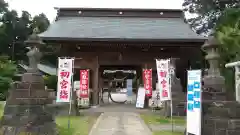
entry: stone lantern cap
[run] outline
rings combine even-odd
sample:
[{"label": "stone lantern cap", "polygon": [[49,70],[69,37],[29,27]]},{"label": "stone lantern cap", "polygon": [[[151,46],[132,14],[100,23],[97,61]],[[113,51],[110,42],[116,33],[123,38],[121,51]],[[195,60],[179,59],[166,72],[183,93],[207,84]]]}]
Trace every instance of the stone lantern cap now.
[{"label": "stone lantern cap", "polygon": [[33,31],[32,35],[30,35],[26,41],[24,43],[31,46],[33,45],[34,46],[41,45],[45,44],[38,35],[37,33],[39,32],[38,28],[35,28]]},{"label": "stone lantern cap", "polygon": [[211,34],[205,42],[203,46],[202,47],[203,51],[204,50],[208,48],[216,48],[219,44],[218,40],[212,35]]}]

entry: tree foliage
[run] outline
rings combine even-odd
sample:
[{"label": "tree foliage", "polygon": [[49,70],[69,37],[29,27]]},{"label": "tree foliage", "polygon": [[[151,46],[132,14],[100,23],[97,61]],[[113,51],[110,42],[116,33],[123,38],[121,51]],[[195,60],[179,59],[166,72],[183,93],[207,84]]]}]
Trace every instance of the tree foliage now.
[{"label": "tree foliage", "polygon": [[16,72],[16,65],[13,61],[9,60],[9,57],[7,56],[0,56],[0,100],[4,100],[6,97],[5,98],[6,92],[8,89],[12,81],[12,79]]},{"label": "tree foliage", "polygon": [[196,15],[196,17],[188,19],[187,20],[188,23],[195,29],[197,33],[208,33],[209,31],[215,27],[219,19],[225,10],[229,8],[240,8],[240,0],[184,0],[183,6],[184,10],[185,11]]},{"label": "tree foliage", "polygon": [[221,59],[220,60],[221,70],[226,79],[226,84],[228,89],[234,89],[234,72],[231,70],[227,69],[224,67],[226,63],[238,61],[240,60],[240,9],[238,8],[229,8],[223,12],[221,18],[220,16],[219,21],[215,29],[216,33],[216,37],[220,43],[220,48],[219,50]]},{"label": "tree foliage", "polygon": [[0,44],[0,54],[4,54],[10,56],[11,56],[12,59],[16,60],[20,60],[24,59],[25,54],[27,50],[25,48],[24,42],[33,31],[33,29],[37,27],[40,31],[38,32],[42,32],[45,31],[48,27],[50,23],[46,16],[43,13],[32,17],[31,14],[26,11],[22,11],[21,15],[18,15],[16,11],[14,10],[9,10],[8,5],[4,0],[0,0],[0,11],[1,15],[0,20]]},{"label": "tree foliage", "polygon": [[222,58],[221,60],[225,62],[230,62],[238,60],[240,60],[240,9],[236,8],[232,8],[225,11],[219,20],[219,24],[216,25],[216,30],[215,28],[216,34],[216,36],[221,45],[220,51]]},{"label": "tree foliage", "polygon": [[57,77],[56,75],[52,75],[50,76],[44,76],[44,81],[46,86],[50,89],[57,90],[57,80],[58,82]]},{"label": "tree foliage", "polygon": [[240,4],[240,0],[184,0],[183,7],[185,12],[191,13],[195,15],[193,18],[187,19],[187,21],[196,32],[200,34],[207,34],[213,30],[216,37],[220,44],[219,53],[220,51],[220,59],[221,73],[225,76],[228,89],[232,89],[234,85],[234,75],[232,71],[225,68],[225,64],[231,62],[240,60]]},{"label": "tree foliage", "polygon": [[[24,42],[33,31],[34,28],[38,28],[40,33],[46,30],[50,24],[48,19],[47,18],[43,13],[32,17],[30,13],[26,11],[21,11],[23,12],[19,15],[15,10],[10,10],[7,3],[4,0],[0,0],[0,94],[1,94],[0,98],[4,99],[7,91],[14,75],[16,72],[16,64],[12,60],[16,61],[21,60],[26,60],[26,52],[27,50],[25,45]],[[8,59],[10,58],[11,60]]]}]

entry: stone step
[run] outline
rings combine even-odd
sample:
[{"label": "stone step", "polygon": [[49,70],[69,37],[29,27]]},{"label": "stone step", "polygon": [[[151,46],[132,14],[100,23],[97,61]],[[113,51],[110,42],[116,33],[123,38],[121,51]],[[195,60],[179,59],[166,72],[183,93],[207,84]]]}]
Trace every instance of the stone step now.
[{"label": "stone step", "polygon": [[14,88],[20,90],[30,90],[28,89],[33,90],[37,90],[35,89],[40,90],[45,89],[45,85],[43,83],[39,83],[35,82],[37,83],[22,82],[17,82],[15,83],[14,84]]},{"label": "stone step", "polygon": [[16,89],[15,91],[10,91],[10,94],[11,98],[46,98],[50,97],[50,93],[44,90],[36,90],[32,91],[24,90],[20,90]]},{"label": "stone step", "polygon": [[52,103],[52,99],[46,98],[11,98],[9,97],[8,101],[7,99],[7,104],[10,105],[41,105],[50,104]]}]

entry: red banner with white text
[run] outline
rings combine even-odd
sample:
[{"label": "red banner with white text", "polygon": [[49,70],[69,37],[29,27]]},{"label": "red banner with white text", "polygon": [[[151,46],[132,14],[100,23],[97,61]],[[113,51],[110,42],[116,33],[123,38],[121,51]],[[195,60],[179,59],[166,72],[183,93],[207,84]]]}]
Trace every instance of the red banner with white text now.
[{"label": "red banner with white text", "polygon": [[152,95],[152,69],[143,69],[143,80],[145,92],[147,97],[151,97]]},{"label": "red banner with white text", "polygon": [[89,98],[89,70],[88,69],[86,70],[80,70],[80,96],[78,97],[83,98]]}]

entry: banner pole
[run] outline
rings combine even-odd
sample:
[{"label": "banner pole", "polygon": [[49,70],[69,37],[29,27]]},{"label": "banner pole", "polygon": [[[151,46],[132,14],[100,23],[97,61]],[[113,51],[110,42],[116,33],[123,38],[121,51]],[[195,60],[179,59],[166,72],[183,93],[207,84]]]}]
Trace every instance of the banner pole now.
[{"label": "banner pole", "polygon": [[169,59],[169,65],[170,73],[169,71],[170,75],[169,77],[170,81],[169,79],[170,89],[170,97],[171,95],[170,101],[171,115],[171,127],[172,133],[174,131],[173,118],[173,108],[172,95],[172,74],[171,63],[171,59]]},{"label": "banner pole", "polygon": [[72,97],[73,85],[72,87],[73,83],[73,73],[74,63],[74,59],[72,59],[72,71],[71,82],[70,95],[69,109],[68,118],[68,130],[70,130],[70,119],[72,107]]}]

